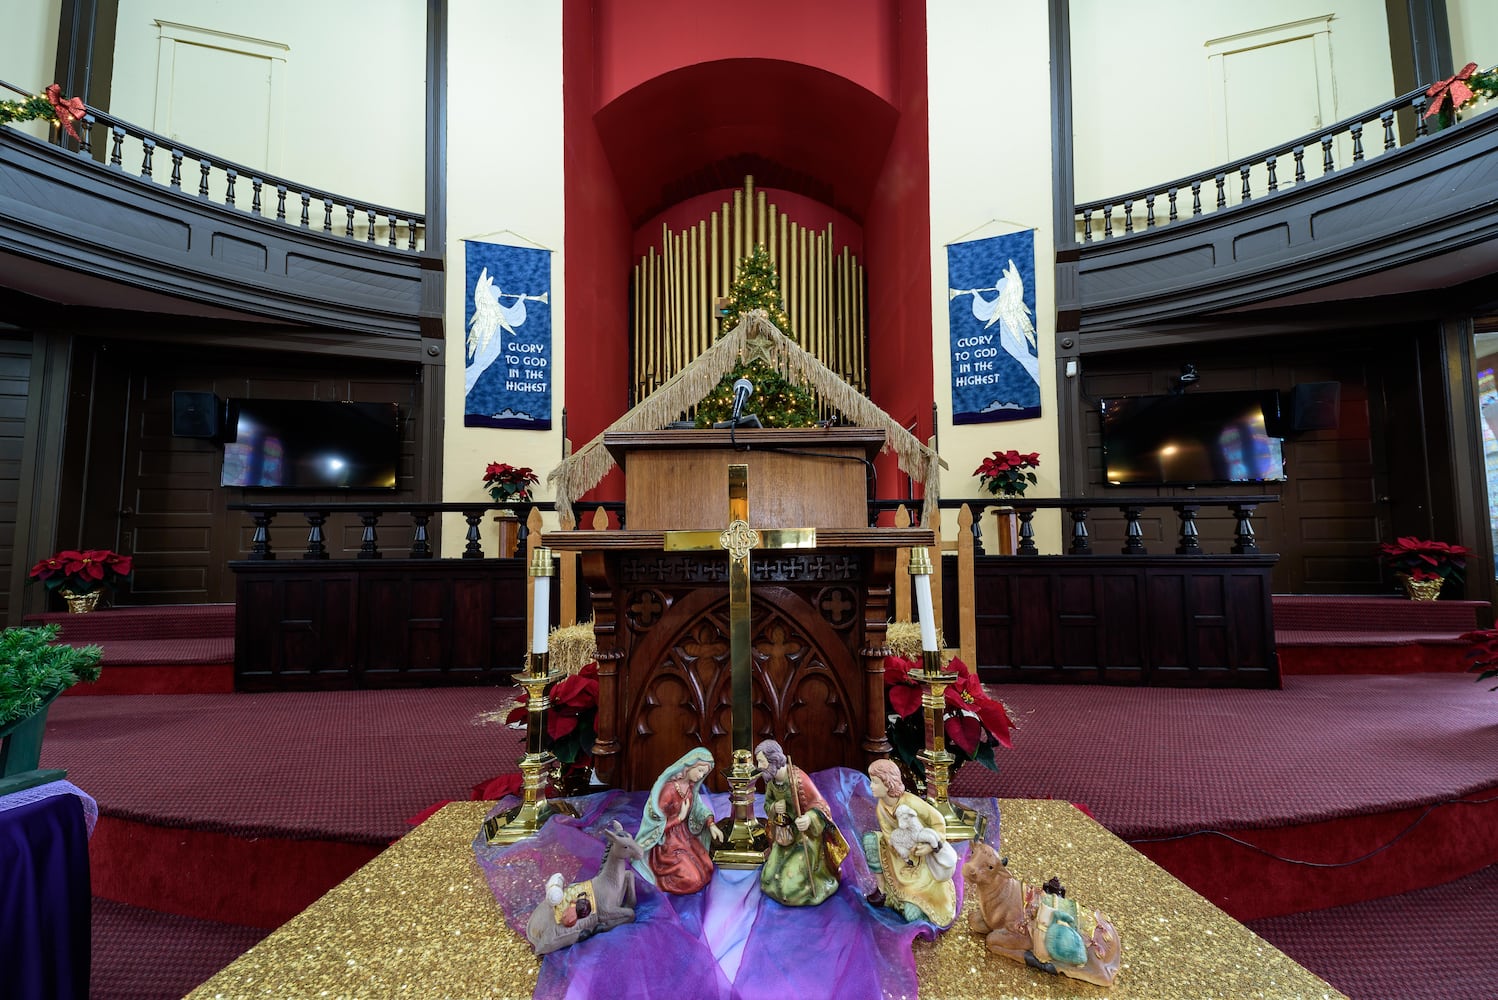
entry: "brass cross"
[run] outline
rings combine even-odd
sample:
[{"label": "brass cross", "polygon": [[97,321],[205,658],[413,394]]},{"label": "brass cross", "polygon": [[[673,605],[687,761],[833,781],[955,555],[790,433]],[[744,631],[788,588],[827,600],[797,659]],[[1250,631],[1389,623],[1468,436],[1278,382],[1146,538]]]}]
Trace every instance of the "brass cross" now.
[{"label": "brass cross", "polygon": [[763,832],[753,815],[753,784],[759,775],[753,770],[751,597],[750,592],[750,551],[759,548],[815,548],[816,528],[775,529],[755,530],[748,525],[748,465],[734,463],[728,467],[729,487],[729,526],[723,530],[678,530],[665,532],[664,544],[666,551],[700,551],[723,548],[729,555],[729,582],[731,699],[734,763],[728,777],[734,816],[726,824],[724,844],[713,857],[723,867],[755,867],[763,861]]}]

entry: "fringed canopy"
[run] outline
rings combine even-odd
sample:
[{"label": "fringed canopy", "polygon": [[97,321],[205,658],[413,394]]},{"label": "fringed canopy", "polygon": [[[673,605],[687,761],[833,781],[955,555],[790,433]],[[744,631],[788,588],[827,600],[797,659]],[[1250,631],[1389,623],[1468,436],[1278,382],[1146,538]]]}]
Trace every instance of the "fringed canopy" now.
[{"label": "fringed canopy", "polygon": [[788,379],[809,385],[819,396],[856,425],[885,431],[884,451],[894,451],[900,469],[924,487],[923,523],[929,523],[940,496],[940,468],[946,465],[935,452],[770,322],[764,309],[744,313],[736,327],[570,457],[548,473],[546,481],[554,487],[559,509],[569,509],[579,496],[595,486],[616,463],[604,444],[604,435],[620,431],[648,431],[662,428],[707,396],[740,359],[757,359],[769,364]]}]

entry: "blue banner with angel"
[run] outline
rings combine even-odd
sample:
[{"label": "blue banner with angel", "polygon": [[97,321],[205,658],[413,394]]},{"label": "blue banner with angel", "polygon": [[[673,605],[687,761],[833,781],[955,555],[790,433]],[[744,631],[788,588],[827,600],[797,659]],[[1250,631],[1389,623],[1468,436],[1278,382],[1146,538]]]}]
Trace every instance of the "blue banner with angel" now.
[{"label": "blue banner with angel", "polygon": [[469,241],[465,247],[465,426],[547,430],[551,427],[552,379],[552,324],[549,300],[551,252],[547,250]]},{"label": "blue banner with angel", "polygon": [[951,364],[952,419],[956,425],[1032,418],[1041,416],[1038,339],[1033,319],[1035,314],[1033,230],[1026,230],[1006,235],[948,245],[949,320]]}]

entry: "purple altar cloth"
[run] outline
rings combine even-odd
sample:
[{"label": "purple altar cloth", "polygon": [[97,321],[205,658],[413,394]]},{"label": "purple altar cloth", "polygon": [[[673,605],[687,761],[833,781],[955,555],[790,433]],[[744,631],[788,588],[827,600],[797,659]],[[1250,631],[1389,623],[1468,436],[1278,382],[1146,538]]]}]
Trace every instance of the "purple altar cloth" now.
[{"label": "purple altar cloth", "polygon": [[[644,1000],[780,1000],[800,996],[916,997],[917,981],[911,943],[918,934],[931,939],[940,929],[929,922],[906,923],[887,908],[869,906],[864,897],[876,884],[861,850],[862,833],[876,829],[874,803],[865,774],[840,767],[813,775],[851,849],[841,868],[842,886],[835,895],[818,907],[786,907],[761,895],[758,871],[718,870],[707,889],[689,896],[666,895],[636,874],[636,920],[544,957],[535,994],[537,1000],[575,1000],[603,996]],[[594,876],[604,852],[600,829],[616,820],[631,833],[637,831],[647,794],[609,791],[571,800],[582,815],[550,819],[535,838],[508,847],[488,847],[481,830],[474,842],[474,851],[509,925],[523,936],[531,912],[542,898],[546,877],[558,871],[570,882]],[[967,803],[988,815],[991,837],[998,837],[997,803],[990,799]],[[730,813],[726,794],[708,795],[716,817]],[[516,804],[510,797],[498,804],[495,814]],[[957,880],[959,913],[963,890],[960,871]],[[967,844],[957,844],[959,854],[965,859]]]}]

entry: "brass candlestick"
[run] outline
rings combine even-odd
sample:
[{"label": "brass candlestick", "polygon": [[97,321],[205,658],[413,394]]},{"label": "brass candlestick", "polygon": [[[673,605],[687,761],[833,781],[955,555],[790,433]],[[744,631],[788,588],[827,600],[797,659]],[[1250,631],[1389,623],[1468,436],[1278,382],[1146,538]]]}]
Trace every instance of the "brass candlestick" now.
[{"label": "brass candlestick", "polygon": [[734,751],[734,764],[726,774],[730,790],[731,816],[722,820],[718,824],[725,838],[713,851],[713,861],[717,866],[729,869],[749,869],[761,867],[769,844],[768,834],[754,812],[755,785],[762,774],[755,769],[751,752],[742,749]]},{"label": "brass candlestick", "polygon": [[911,675],[923,687],[922,698],[926,748],[917,755],[925,767],[927,799],[943,816],[946,822],[946,839],[954,841],[981,839],[986,825],[985,818],[973,811],[955,807],[948,798],[951,770],[956,758],[946,750],[944,733],[945,689],[958,679],[956,673],[947,671],[942,663],[941,652],[936,647],[934,614],[930,594],[929,578],[933,567],[926,548],[912,548],[909,571],[915,581],[922,632],[922,668]]},{"label": "brass candlestick", "polygon": [[551,668],[546,636],[549,607],[549,578],[555,574],[550,549],[539,547],[534,550],[529,572],[535,580],[534,631],[527,672],[515,677],[527,692],[527,750],[519,763],[523,779],[522,802],[504,813],[488,818],[484,824],[485,839],[489,845],[512,844],[534,835],[551,815],[559,813],[575,816],[577,812],[566,802],[549,802],[545,793],[546,783],[559,762],[545,745],[545,713],[549,705],[548,688],[563,675]]}]

